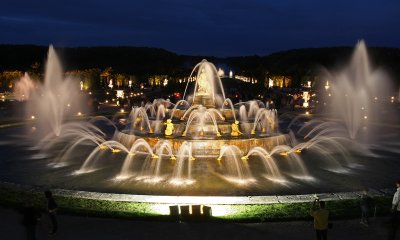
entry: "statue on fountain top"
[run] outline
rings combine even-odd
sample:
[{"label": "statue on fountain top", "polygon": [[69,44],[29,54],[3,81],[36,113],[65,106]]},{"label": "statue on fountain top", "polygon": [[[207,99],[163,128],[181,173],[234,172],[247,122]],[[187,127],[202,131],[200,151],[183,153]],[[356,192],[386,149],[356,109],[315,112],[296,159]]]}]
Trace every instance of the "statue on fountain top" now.
[{"label": "statue on fountain top", "polygon": [[208,108],[212,108],[216,106],[215,105],[213,97],[213,93],[211,89],[212,85],[212,84],[208,78],[206,71],[207,70],[203,67],[198,75],[196,82],[196,87],[194,99],[193,103],[198,105],[202,105]]},{"label": "statue on fountain top", "polygon": [[207,76],[204,68],[202,68],[197,80],[197,90],[196,95],[210,95],[211,93],[210,84],[207,78]]}]

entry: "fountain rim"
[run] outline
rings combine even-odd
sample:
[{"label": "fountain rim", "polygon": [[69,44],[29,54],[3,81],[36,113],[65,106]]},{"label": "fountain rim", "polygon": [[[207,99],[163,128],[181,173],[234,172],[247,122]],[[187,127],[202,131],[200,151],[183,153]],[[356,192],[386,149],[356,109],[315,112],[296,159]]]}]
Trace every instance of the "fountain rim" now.
[{"label": "fountain rim", "polygon": [[[204,221],[213,221],[214,217],[222,221],[255,221],[262,222],[267,219],[258,215],[263,210],[257,210],[253,213],[254,209],[253,206],[259,206],[266,211],[273,205],[286,206],[282,211],[288,211],[287,215],[266,217],[271,220],[283,220],[305,218],[309,216],[307,211],[299,214],[290,210],[294,206],[305,207],[316,199],[315,194],[291,195],[251,196],[235,197],[229,196],[172,196],[150,195],[140,195],[107,193],[60,189],[43,186],[24,185],[15,183],[0,181],[0,190],[5,194],[9,193],[15,197],[6,199],[6,203],[19,206],[22,204],[18,199],[22,197],[43,195],[44,190],[51,190],[56,198],[60,197],[61,203],[67,204],[64,210],[64,214],[71,213],[88,217],[88,211],[92,211],[93,216],[100,216],[112,218],[129,217],[133,216],[139,219],[147,220],[151,218],[161,220],[171,220],[177,219],[177,217],[186,217],[180,214],[177,216],[172,213],[171,207],[193,206],[208,207],[212,209],[236,209],[229,213],[218,215],[211,214],[212,218],[200,218]],[[319,193],[318,196],[320,200],[334,203],[336,207],[340,206],[350,210],[354,208],[352,204],[349,205],[349,201],[359,201],[362,191],[355,191],[351,192]],[[369,196],[389,202],[395,190],[393,189],[369,189]],[[86,202],[97,201],[104,207],[87,208],[89,209],[68,205],[71,201]],[[344,212],[335,217],[356,217],[347,215]],[[194,215],[186,219],[188,220],[200,220]],[[109,203],[111,207],[112,213],[108,212],[108,208],[104,209]],[[134,207],[129,204],[138,204],[139,208]],[[130,211],[126,211],[126,207],[133,207]],[[157,211],[156,209],[164,209],[164,211]],[[240,216],[245,213],[247,214],[241,218]],[[150,208],[150,213],[145,209]]]},{"label": "fountain rim", "polygon": [[[0,181],[0,187],[4,189],[15,189],[24,190],[27,192],[41,192],[46,189],[51,189],[55,196],[70,197],[85,199],[140,203],[176,204],[198,204],[221,205],[229,204],[234,205],[239,205],[243,204],[248,205],[290,203],[303,203],[315,201],[317,195],[320,200],[329,201],[359,199],[365,190],[344,192],[327,192],[312,194],[273,195],[258,195],[236,196],[210,196],[178,195],[143,195],[137,194],[117,193],[101,192],[95,191],[75,190],[60,188],[52,188],[40,185],[40,186],[15,183],[14,182]],[[374,197],[379,197],[391,195],[396,191],[390,188],[377,189],[369,188],[369,196]]]}]

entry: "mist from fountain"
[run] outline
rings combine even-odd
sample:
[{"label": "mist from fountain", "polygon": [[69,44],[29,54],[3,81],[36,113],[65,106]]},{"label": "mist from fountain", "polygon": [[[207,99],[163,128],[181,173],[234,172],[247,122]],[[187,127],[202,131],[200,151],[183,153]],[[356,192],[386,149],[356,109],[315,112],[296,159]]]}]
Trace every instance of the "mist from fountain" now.
[{"label": "mist from fountain", "polygon": [[18,81],[16,83],[14,89],[14,94],[16,98],[18,101],[22,101],[29,100],[33,91],[35,90],[35,85],[31,79],[28,73],[25,73],[23,77]]},{"label": "mist from fountain", "polygon": [[26,109],[25,110],[27,118],[34,118],[38,126],[36,131],[40,131],[45,136],[50,130],[57,136],[59,136],[61,132],[61,128],[67,117],[75,116],[79,112],[86,112],[86,108],[84,103],[84,98],[79,89],[78,81],[68,78],[64,78],[64,73],[57,55],[52,45],[51,47],[50,45],[48,53],[45,69],[44,79],[43,82],[38,81],[34,82],[27,73],[16,83],[15,92],[16,98],[21,101],[27,101]]},{"label": "mist from fountain", "polygon": [[381,69],[372,70],[368,57],[366,45],[363,41],[359,41],[356,46],[351,60],[349,65],[341,70],[336,72],[330,72],[326,71],[325,77],[331,84],[332,94],[327,101],[332,103],[332,115],[341,119],[344,123],[347,129],[350,138],[355,139],[361,127],[368,125],[368,119],[379,120],[379,108],[377,102],[390,94],[390,81],[387,75]]}]

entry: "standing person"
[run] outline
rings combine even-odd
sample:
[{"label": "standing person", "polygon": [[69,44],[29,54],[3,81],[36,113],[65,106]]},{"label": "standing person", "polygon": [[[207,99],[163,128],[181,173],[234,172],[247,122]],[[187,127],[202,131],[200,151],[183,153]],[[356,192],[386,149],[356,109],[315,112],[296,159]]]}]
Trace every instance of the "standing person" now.
[{"label": "standing person", "polygon": [[47,201],[47,204],[46,209],[51,221],[52,227],[50,234],[52,235],[56,233],[58,229],[58,225],[56,217],[57,208],[58,208],[57,204],[54,199],[50,190],[46,190],[44,193]]},{"label": "standing person", "polygon": [[400,218],[400,203],[399,205],[400,199],[400,180],[396,181],[396,187],[397,189],[393,197],[392,204],[391,212],[392,212],[391,220],[391,224],[389,234],[389,238],[387,239],[395,239],[396,235],[396,232],[399,224]]},{"label": "standing person", "polygon": [[361,219],[360,223],[366,226],[370,225],[369,224],[369,214],[372,204],[372,199],[368,194],[368,189],[365,189],[362,194],[360,199],[361,215]]},{"label": "standing person", "polygon": [[27,206],[22,209],[23,218],[22,223],[25,227],[27,240],[36,240],[36,232],[37,224],[40,219],[40,212],[32,205],[34,204],[28,204]]},{"label": "standing person", "polygon": [[329,212],[325,207],[325,202],[323,201],[319,201],[318,197],[317,199],[315,199],[312,206],[310,210],[310,214],[314,219],[314,227],[316,234],[317,240],[327,240],[327,234],[328,224]]}]

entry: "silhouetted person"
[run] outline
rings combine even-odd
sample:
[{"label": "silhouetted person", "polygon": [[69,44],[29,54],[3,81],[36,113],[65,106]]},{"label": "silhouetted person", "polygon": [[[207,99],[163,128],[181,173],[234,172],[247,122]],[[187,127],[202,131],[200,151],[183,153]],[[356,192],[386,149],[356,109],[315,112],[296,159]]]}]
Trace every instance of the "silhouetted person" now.
[{"label": "silhouetted person", "polygon": [[[315,199],[312,206],[310,210],[310,214],[314,219],[314,227],[316,234],[317,240],[327,240],[328,220],[329,216],[329,212],[325,207],[325,202],[323,201],[319,201],[319,199]],[[319,203],[319,206],[317,206],[317,203]]]},{"label": "silhouetted person", "polygon": [[361,215],[361,219],[360,223],[365,225],[368,226],[369,224],[369,214],[372,204],[372,198],[368,195],[368,191],[369,190],[365,189],[362,194],[360,199]]},{"label": "silhouetted person", "polygon": [[57,204],[54,199],[51,191],[48,190],[44,192],[47,202],[46,210],[49,215],[51,221],[52,227],[50,234],[54,234],[56,233],[58,229],[58,225],[56,217],[57,208],[58,208]]},{"label": "silhouetted person", "polygon": [[25,227],[26,231],[26,236],[28,240],[36,240],[36,230],[37,224],[40,219],[40,213],[38,209],[37,209],[32,205],[28,205],[22,209],[23,218],[22,223]]},{"label": "silhouetted person", "polygon": [[296,100],[296,96],[294,93],[291,97],[289,102],[291,111],[294,111],[295,110]]},{"label": "silhouetted person", "polygon": [[278,110],[279,110],[281,106],[282,96],[279,92],[276,96],[274,103],[275,103],[275,109]]},{"label": "silhouetted person", "polygon": [[400,208],[399,204],[400,200],[400,180],[398,180],[397,182],[396,180],[396,185],[397,189],[393,197],[392,204],[391,212],[392,212],[390,228],[389,233],[389,238],[387,239],[395,239],[397,230],[399,224],[400,216]]}]

